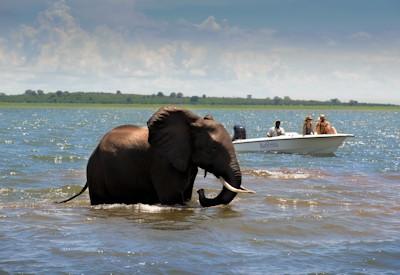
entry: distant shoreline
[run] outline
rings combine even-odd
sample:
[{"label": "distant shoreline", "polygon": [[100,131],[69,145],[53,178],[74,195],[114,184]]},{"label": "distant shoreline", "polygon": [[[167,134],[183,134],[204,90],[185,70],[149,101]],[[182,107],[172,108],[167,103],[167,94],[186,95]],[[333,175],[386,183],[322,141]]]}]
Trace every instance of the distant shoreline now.
[{"label": "distant shoreline", "polygon": [[126,108],[155,109],[167,105],[181,106],[188,109],[216,109],[239,110],[343,110],[366,111],[400,111],[400,106],[367,106],[363,105],[359,106],[333,105],[235,105],[213,104],[119,104],[115,103],[112,104],[108,103],[104,104],[100,103],[22,103],[0,102],[0,109],[30,109],[28,108],[36,109],[44,108],[55,109],[78,109],[82,108],[87,109],[113,109]]},{"label": "distant shoreline", "polygon": [[45,93],[43,90],[26,90],[24,94],[8,95],[4,93],[0,93],[0,102],[14,104],[12,103],[59,104],[78,104],[82,106],[97,106],[113,105],[117,103],[120,107],[127,106],[143,106],[180,105],[190,106],[194,108],[201,108],[204,106],[215,108],[231,108],[235,109],[239,108],[258,109],[292,109],[315,108],[336,108],[349,107],[353,110],[353,107],[380,108],[392,107],[397,108],[400,106],[395,104],[371,103],[359,102],[356,100],[350,100],[347,102],[343,102],[336,97],[326,101],[316,100],[293,99],[288,96],[280,97],[278,96],[262,98],[253,98],[250,94],[245,97],[215,97],[204,94],[201,96],[185,96],[181,93],[172,92],[166,96],[161,90],[156,94],[149,95],[129,93],[125,94],[120,91],[116,91],[116,93],[94,92],[77,92],[61,91]]}]

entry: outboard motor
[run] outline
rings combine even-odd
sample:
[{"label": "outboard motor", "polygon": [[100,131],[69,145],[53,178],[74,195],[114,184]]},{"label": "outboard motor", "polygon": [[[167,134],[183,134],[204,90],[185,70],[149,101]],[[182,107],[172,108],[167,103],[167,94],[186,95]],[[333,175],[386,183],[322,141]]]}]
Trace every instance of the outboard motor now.
[{"label": "outboard motor", "polygon": [[243,126],[237,125],[236,124],[233,128],[234,130],[234,134],[232,140],[232,141],[240,139],[246,139],[246,130]]}]

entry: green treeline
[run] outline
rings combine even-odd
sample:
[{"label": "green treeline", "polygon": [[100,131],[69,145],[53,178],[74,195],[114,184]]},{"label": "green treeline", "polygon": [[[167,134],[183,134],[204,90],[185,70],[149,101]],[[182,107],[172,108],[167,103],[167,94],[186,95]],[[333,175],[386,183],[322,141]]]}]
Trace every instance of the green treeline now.
[{"label": "green treeline", "polygon": [[129,94],[124,94],[119,91],[115,93],[91,92],[75,92],[61,91],[46,93],[41,90],[27,90],[24,94],[14,95],[7,95],[0,92],[0,102],[13,103],[71,103],[88,104],[92,103],[99,104],[159,104],[212,105],[291,105],[312,106],[317,105],[321,106],[325,105],[330,106],[334,105],[343,106],[396,106],[389,104],[377,104],[361,103],[354,100],[347,102],[342,102],[338,99],[332,99],[327,101],[307,100],[294,100],[287,96],[282,98],[277,96],[270,98],[254,98],[250,95],[244,98],[238,97],[209,97],[205,95],[199,96],[185,96],[181,93],[172,93],[165,95],[162,91],[151,95]]}]

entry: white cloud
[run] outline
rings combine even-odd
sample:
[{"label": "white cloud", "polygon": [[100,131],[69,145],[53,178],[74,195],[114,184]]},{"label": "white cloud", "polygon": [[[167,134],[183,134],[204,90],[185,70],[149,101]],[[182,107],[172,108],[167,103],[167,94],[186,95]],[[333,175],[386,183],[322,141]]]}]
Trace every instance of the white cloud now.
[{"label": "white cloud", "polygon": [[207,71],[209,67],[208,65],[209,61],[208,62],[209,55],[208,51],[206,47],[197,46],[190,43],[183,43],[181,47],[183,52],[185,56],[181,63],[184,69],[189,71],[193,76],[199,76],[203,77],[207,75]]},{"label": "white cloud", "polygon": [[221,30],[222,28],[220,24],[218,23],[217,22],[214,16],[209,16],[208,18],[203,21],[203,22],[198,25],[199,30],[212,31],[216,32]]},{"label": "white cloud", "polygon": [[373,37],[372,36],[370,33],[366,32],[358,32],[353,34],[352,33],[351,38],[358,40],[369,40]]},{"label": "white cloud", "polygon": [[239,52],[232,51],[223,53],[221,62],[224,67],[224,71],[229,72],[233,74],[235,79],[238,80],[255,81],[258,79],[264,79],[269,78],[271,73],[278,71],[280,66],[280,61],[279,56],[273,55],[269,55],[261,52],[246,51],[248,52],[242,51]]},{"label": "white cloud", "polygon": [[351,72],[338,71],[334,71],[333,74],[333,76],[339,80],[354,81],[358,81],[362,80],[362,76],[360,74],[350,71]]}]

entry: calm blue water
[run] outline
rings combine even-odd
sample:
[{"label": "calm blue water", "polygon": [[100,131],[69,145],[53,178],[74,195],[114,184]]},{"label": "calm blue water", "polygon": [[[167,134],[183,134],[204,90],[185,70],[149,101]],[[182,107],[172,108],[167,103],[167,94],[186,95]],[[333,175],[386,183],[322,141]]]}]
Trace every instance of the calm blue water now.
[{"label": "calm blue water", "polygon": [[[41,273],[104,274],[108,273],[147,274],[307,274],[311,273],[350,274],[399,274],[400,263],[400,112],[323,111],[339,132],[355,134],[334,156],[324,157],[282,154],[238,154],[243,174],[243,185],[256,191],[257,195],[240,195],[228,206],[203,209],[199,206],[196,193],[187,207],[170,207],[142,205],[114,205],[91,207],[87,193],[67,204],[57,205],[52,202],[77,193],[84,184],[86,164],[89,156],[104,133],[117,125],[130,123],[143,126],[155,109],[0,109],[0,273]],[[305,111],[255,111],[195,110],[199,115],[210,113],[231,132],[234,124],[245,124],[249,138],[263,136],[276,119],[280,119],[286,131],[299,131],[304,117],[311,112]],[[211,174],[206,178],[199,172],[194,189],[206,188],[209,195],[218,193],[221,188]],[[316,110],[312,114],[316,117],[321,111]]]}]

